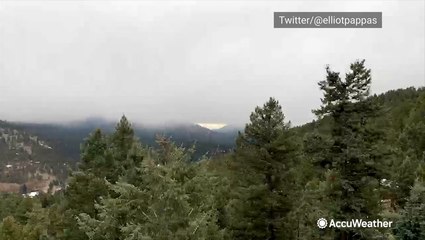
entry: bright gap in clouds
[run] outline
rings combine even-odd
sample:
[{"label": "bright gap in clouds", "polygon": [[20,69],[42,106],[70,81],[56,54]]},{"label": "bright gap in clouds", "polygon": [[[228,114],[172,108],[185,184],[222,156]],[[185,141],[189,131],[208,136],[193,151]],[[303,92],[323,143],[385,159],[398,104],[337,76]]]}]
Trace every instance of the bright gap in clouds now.
[{"label": "bright gap in clouds", "polygon": [[198,125],[205,128],[212,130],[220,129],[226,126],[228,124],[220,123],[197,123],[197,125]]}]

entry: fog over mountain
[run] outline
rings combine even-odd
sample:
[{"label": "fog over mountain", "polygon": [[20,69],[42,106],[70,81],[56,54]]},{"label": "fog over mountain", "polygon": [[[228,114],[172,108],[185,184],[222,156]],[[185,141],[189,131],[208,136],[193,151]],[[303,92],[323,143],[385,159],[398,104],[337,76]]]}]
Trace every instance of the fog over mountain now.
[{"label": "fog over mountain", "polygon": [[[366,59],[367,66],[373,69],[373,94],[393,89],[424,85],[424,1],[340,1],[336,2],[254,1],[241,2],[209,1],[190,2],[186,1],[129,1],[125,2],[111,1],[0,1],[0,119],[33,122],[70,122],[97,115],[115,122],[124,112],[132,122],[147,124],[163,124],[171,122],[245,124],[252,109],[272,96],[280,101],[288,120],[297,125],[314,119],[311,110],[320,106],[320,92],[316,83],[325,77],[324,66],[328,64],[337,71],[345,72],[347,65],[357,59]],[[273,11],[300,11],[383,11],[383,29],[273,29]]]}]

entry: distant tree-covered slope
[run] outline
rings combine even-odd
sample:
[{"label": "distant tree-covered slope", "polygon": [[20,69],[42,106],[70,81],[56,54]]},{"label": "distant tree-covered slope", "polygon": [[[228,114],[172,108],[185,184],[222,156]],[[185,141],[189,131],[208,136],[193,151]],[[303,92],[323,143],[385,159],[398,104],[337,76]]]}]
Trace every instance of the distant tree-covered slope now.
[{"label": "distant tree-covered slope", "polygon": [[[420,88],[408,87],[410,88],[403,89],[391,90],[381,94],[371,96],[369,100],[381,106],[380,112],[374,123],[380,130],[387,131],[388,140],[395,141],[396,139],[402,131],[409,117],[409,114],[419,99],[421,95],[425,94],[425,87]],[[317,121],[316,120],[306,124],[291,129],[299,134],[303,135],[316,129],[320,132],[326,134],[330,132],[330,120],[327,116],[322,119]]]},{"label": "distant tree-covered slope", "polygon": [[0,192],[20,192],[24,193],[35,190],[47,192],[52,187],[64,181],[68,175],[67,171],[69,162],[72,160],[65,155],[61,155],[50,143],[41,137],[16,128],[7,122],[1,121],[0,124]]},{"label": "distant tree-covered slope", "polygon": [[[74,168],[80,158],[80,145],[84,140],[94,129],[99,128],[108,133],[114,132],[115,123],[96,118],[92,118],[84,121],[65,124],[46,124],[24,123],[0,121],[0,169],[3,173],[0,177],[0,182],[15,182],[20,184],[25,183],[39,168],[39,172],[50,172],[62,179],[66,178],[68,167]],[[189,147],[196,143],[196,153],[192,156],[195,160],[206,154],[210,156],[227,152],[233,149],[239,128],[230,126],[225,128],[213,131],[194,124],[183,124],[167,125],[154,127],[134,124],[135,135],[140,139],[142,144],[157,148],[155,140],[158,134],[169,137],[178,145]],[[392,90],[382,94],[371,96],[368,100],[382,106],[378,116],[373,123],[380,131],[385,131],[387,144],[396,144],[409,119],[409,114],[416,105],[421,95],[425,94],[425,88],[416,89],[412,87],[405,89]],[[331,118],[325,116],[321,119],[290,129],[294,134],[302,139],[305,134],[317,131],[325,135],[330,135]],[[11,165],[18,169],[18,163],[28,166],[19,170],[15,169],[14,174],[6,174],[10,170],[6,166]]]},{"label": "distant tree-covered slope", "polygon": [[[197,148],[194,158],[196,159],[205,154],[212,155],[222,152],[226,152],[234,146],[234,141],[237,135],[237,131],[228,131],[218,132],[207,129],[195,124],[179,124],[157,127],[138,125],[134,127],[136,136],[140,139],[142,143],[156,148],[155,140],[157,135],[163,135],[172,138],[175,143],[188,147],[195,144]],[[115,126],[113,122],[109,122],[101,119],[89,119],[89,120],[67,124],[43,124],[27,123],[7,122],[8,125],[16,129],[30,133],[39,136],[51,144],[58,153],[74,163],[78,161],[80,157],[80,145],[83,141],[94,129],[99,128],[108,133],[113,131]]]}]

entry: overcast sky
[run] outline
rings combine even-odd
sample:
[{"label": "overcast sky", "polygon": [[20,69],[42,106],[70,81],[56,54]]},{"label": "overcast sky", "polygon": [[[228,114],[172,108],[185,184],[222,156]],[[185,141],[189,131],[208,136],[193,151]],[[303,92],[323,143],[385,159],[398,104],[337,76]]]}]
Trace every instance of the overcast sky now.
[{"label": "overcast sky", "polygon": [[[424,66],[424,22],[424,1],[302,1],[128,1],[0,1],[0,119],[12,121],[43,122],[67,121],[96,116],[117,120],[124,112],[133,122],[150,123],[173,121],[204,122],[239,124],[247,122],[251,111],[273,95],[280,101],[287,119],[298,125],[314,119],[311,109],[319,107],[321,94],[316,83],[325,77],[324,67],[329,63],[334,70],[344,73],[352,61],[365,58],[366,65],[372,69],[372,92],[379,93],[392,89],[425,85]],[[383,29],[273,29],[273,15],[274,11],[383,11]]]}]

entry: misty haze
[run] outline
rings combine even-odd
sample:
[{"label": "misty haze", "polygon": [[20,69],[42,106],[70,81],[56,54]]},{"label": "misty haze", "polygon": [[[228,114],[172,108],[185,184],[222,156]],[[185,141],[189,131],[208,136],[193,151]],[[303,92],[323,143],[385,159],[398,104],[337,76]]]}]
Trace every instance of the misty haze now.
[{"label": "misty haze", "polygon": [[[133,240],[206,239],[301,240],[305,239],[348,240],[386,239],[415,240],[425,239],[425,7],[424,1],[202,1],[20,1],[0,0],[0,240]],[[340,16],[365,16],[373,12],[382,17],[382,26],[370,28],[290,27],[277,28],[273,18],[278,11],[306,17],[310,12],[330,14],[329,20]],[[377,19],[347,18],[372,23]],[[308,24],[314,22],[305,19],[298,24]]]},{"label": "misty haze", "polygon": [[[295,125],[303,124],[315,118],[311,111],[320,105],[320,93],[316,83],[324,77],[323,69],[328,63],[341,73],[347,70],[347,64],[357,59],[366,59],[373,72],[372,93],[382,93],[388,90],[413,86],[418,87],[424,85],[424,21],[422,12],[424,3],[420,1],[359,2],[304,2],[264,2],[231,2],[225,4],[213,1],[197,2],[142,2],[88,1],[48,3],[42,1],[24,2],[3,1],[0,5],[0,86],[2,90],[0,105],[1,118],[14,121],[59,122],[83,119],[94,116],[116,121],[124,113],[133,121],[141,123],[173,122],[245,124],[252,109],[272,96],[280,100],[287,116]],[[341,9],[377,11],[382,11],[385,20],[383,29],[273,29],[270,19],[272,12],[281,9],[288,11],[337,11]]]}]

